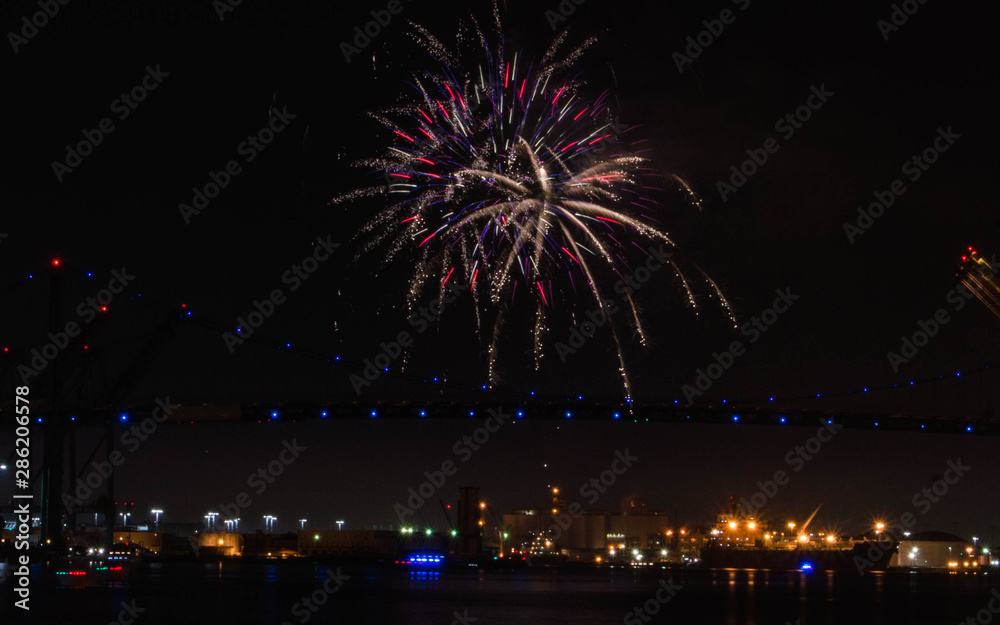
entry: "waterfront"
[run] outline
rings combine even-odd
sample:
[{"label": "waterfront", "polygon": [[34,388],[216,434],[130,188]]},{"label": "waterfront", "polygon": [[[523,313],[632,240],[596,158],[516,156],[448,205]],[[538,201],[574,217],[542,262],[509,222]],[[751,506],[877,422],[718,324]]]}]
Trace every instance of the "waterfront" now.
[{"label": "waterfront", "polygon": [[[306,562],[185,562],[138,563],[134,571],[113,582],[43,575],[40,564],[32,568],[32,587],[44,600],[32,603],[32,622],[48,624],[72,623],[102,625],[117,621],[123,602],[140,611],[133,622],[142,625],[186,623],[194,624],[377,623],[425,625],[460,622],[485,624],[640,623],[763,625],[772,623],[890,625],[958,623],[986,608],[995,594],[995,576],[903,571],[852,573],[716,569],[637,570],[622,568],[582,572],[536,569],[508,572],[473,569],[459,572],[343,567],[338,577],[335,562],[330,568]],[[0,614],[6,623],[14,601],[9,582],[1,590]],[[306,609],[301,600],[310,595],[317,601],[313,611]],[[652,607],[656,615],[634,613]]]}]

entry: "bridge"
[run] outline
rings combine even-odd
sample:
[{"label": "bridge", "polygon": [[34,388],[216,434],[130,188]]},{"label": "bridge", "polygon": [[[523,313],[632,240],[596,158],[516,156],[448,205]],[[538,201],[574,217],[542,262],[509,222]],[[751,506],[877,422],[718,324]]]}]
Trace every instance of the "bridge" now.
[{"label": "bridge", "polygon": [[[903,432],[989,436],[1000,436],[1000,420],[987,411],[979,417],[829,410],[822,407],[782,409],[786,405],[827,403],[821,400],[893,390],[898,384],[805,397],[757,398],[727,401],[721,404],[687,404],[675,399],[661,402],[592,401],[579,398],[556,398],[501,389],[474,388],[389,370],[379,374],[421,384],[432,384],[461,391],[455,395],[483,397],[475,401],[355,401],[248,403],[188,402],[173,406],[162,400],[137,405],[126,403],[134,388],[179,328],[189,323],[211,330],[216,337],[227,325],[199,318],[184,306],[153,306],[156,317],[163,319],[114,381],[104,380],[101,359],[88,345],[113,318],[106,308],[94,308],[94,318],[73,334],[66,323],[61,266],[54,260],[49,281],[49,335],[66,344],[22,354],[4,347],[0,355],[0,431],[16,427],[15,389],[23,383],[23,366],[30,366],[34,373],[29,404],[32,436],[44,432],[42,462],[31,479],[41,476],[42,540],[60,548],[64,516],[74,519],[63,507],[64,484],[72,484],[98,454],[108,459],[114,452],[118,433],[147,422],[174,426],[214,423],[255,423],[358,419],[482,419],[494,411],[510,419],[603,421],[638,424],[657,423],[725,424],[730,427],[764,426],[789,427],[836,423],[846,428]],[[82,464],[76,461],[76,432],[83,427],[103,428],[105,433]],[[285,350],[360,375],[366,364],[298,348]],[[996,373],[1000,365],[995,365],[904,383],[904,387],[939,383],[948,379]],[[111,475],[106,481],[106,494],[97,498],[94,506],[114,518],[114,481]],[[244,339],[280,349],[258,335]],[[14,465],[14,449],[5,464]],[[113,542],[109,526],[108,543]]]}]

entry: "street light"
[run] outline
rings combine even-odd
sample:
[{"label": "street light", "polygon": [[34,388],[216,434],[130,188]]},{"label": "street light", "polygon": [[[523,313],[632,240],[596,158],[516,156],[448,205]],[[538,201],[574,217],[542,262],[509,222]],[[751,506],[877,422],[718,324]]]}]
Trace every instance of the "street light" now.
[{"label": "street light", "polygon": [[343,520],[339,520],[335,522],[338,526],[338,530],[342,529],[344,522]]},{"label": "street light", "polygon": [[273,522],[278,518],[271,515],[264,515],[265,525],[266,531],[269,532],[273,527]]},{"label": "street light", "polygon": [[[152,509],[151,511],[155,516],[155,524],[158,531],[158,521],[159,515],[163,513],[164,512],[160,509]],[[95,520],[95,524],[96,526],[96,522]],[[95,517],[96,519],[96,514]]]},{"label": "street light", "polygon": [[123,517],[123,527],[127,527],[127,517],[132,513],[124,512],[118,515]]},{"label": "street light", "polygon": [[299,521],[301,525],[300,524],[300,529],[304,529],[304,526],[307,521],[307,519],[300,519]]}]

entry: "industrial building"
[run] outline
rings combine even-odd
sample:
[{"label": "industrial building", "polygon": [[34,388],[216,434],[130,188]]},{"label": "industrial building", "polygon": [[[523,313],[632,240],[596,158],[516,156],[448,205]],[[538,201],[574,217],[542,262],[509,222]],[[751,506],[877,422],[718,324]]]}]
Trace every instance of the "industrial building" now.
[{"label": "industrial building", "polygon": [[962,568],[966,569],[979,567],[979,561],[974,553],[974,546],[962,538],[945,532],[929,531],[912,534],[899,541],[898,552],[893,554],[889,567],[916,568]]}]

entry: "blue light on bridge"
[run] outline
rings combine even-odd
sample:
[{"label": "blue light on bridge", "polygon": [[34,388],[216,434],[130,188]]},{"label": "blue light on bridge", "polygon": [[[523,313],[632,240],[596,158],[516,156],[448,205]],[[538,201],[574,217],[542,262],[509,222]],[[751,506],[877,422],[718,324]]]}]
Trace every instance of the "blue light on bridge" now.
[{"label": "blue light on bridge", "polygon": [[120,420],[123,422],[127,422],[128,420],[128,415],[124,413],[120,414]]},{"label": "blue light on bridge", "polygon": [[616,419],[620,419],[620,414],[619,412],[615,412],[613,415],[613,418]]},{"label": "blue light on bridge", "polygon": [[786,417],[782,416],[781,418],[780,416],[780,422],[784,424],[785,423],[787,422]]},{"label": "blue light on bridge", "polygon": [[427,415],[427,414],[426,410],[421,410],[419,414],[420,414],[421,417],[426,417]]},{"label": "blue light on bridge", "polygon": [[522,410],[518,410],[516,414],[517,417],[519,418],[523,418],[524,416],[524,411]]},{"label": "blue light on bridge", "polygon": [[565,414],[566,418],[568,419],[572,417],[572,413],[569,411],[568,410]]},{"label": "blue light on bridge", "polygon": [[376,418],[377,416],[377,412],[376,410],[372,410],[370,411],[370,415],[372,418]]},{"label": "blue light on bridge", "polygon": [[272,411],[271,413],[271,417],[275,419],[276,419],[280,416],[279,415],[278,411]]},{"label": "blue light on bridge", "polygon": [[323,410],[320,414],[322,418],[327,418],[328,416],[328,411]]}]

